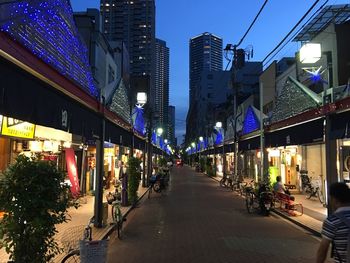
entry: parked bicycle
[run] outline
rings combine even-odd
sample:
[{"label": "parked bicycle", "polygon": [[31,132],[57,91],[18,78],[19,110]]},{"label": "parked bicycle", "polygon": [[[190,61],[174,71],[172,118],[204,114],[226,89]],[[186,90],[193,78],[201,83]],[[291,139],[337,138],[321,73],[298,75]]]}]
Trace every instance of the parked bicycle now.
[{"label": "parked bicycle", "polygon": [[120,240],[121,239],[122,233],[123,222],[127,220],[126,219],[122,214],[121,209],[121,196],[119,192],[118,193],[118,189],[116,186],[116,192],[114,193],[109,192],[106,196],[107,202],[108,204],[112,206],[112,213],[111,211],[113,223],[115,225],[117,232],[117,236]]},{"label": "parked bicycle", "polygon": [[163,169],[155,175],[151,176],[150,180],[149,181],[150,184],[148,192],[148,197],[149,199],[153,191],[155,191],[157,193],[161,193],[168,185],[170,177],[170,174],[169,169]]},{"label": "parked bicycle", "polygon": [[232,192],[233,190],[233,180],[232,175],[227,175],[225,172],[223,178],[219,181],[221,187],[229,188]]},{"label": "parked bicycle", "polygon": [[[64,249],[67,253],[62,260],[61,263],[69,263],[73,262],[90,263],[90,262],[101,263],[106,261],[107,250],[108,240],[92,240],[92,225],[94,221],[94,217],[92,217],[86,226],[82,228],[82,226],[77,226],[67,229],[63,235],[61,242],[63,245]],[[82,239],[81,236],[81,231],[83,231]]]},{"label": "parked bicycle", "polygon": [[324,197],[322,192],[321,185],[320,183],[312,183],[312,177],[310,177],[306,174],[308,173],[301,173],[302,185],[303,190],[307,195],[307,199],[311,199],[311,197],[317,197],[321,204],[325,203],[324,202]]}]

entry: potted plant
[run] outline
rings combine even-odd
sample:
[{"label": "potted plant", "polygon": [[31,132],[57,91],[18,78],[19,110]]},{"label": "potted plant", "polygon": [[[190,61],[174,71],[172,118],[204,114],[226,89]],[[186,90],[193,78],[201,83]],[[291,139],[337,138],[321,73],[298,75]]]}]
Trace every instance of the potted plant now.
[{"label": "potted plant", "polygon": [[139,181],[140,175],[140,166],[141,160],[137,158],[133,157],[129,157],[127,172],[128,176],[128,194],[129,200],[132,205],[135,205],[138,199],[138,195],[137,190],[138,192],[139,185],[140,179]]},{"label": "potted plant", "polygon": [[48,262],[53,259],[55,255],[61,251],[58,245],[54,240],[54,236],[57,232],[56,225],[67,221],[66,215],[67,209],[70,204],[70,190],[68,185],[64,183],[65,178],[65,174],[57,168],[54,163],[36,158],[29,158],[22,155],[17,157],[16,162],[7,169],[2,175],[0,185],[0,210],[5,212],[4,216],[0,225],[0,234],[1,246],[5,247],[6,251],[13,262]]}]

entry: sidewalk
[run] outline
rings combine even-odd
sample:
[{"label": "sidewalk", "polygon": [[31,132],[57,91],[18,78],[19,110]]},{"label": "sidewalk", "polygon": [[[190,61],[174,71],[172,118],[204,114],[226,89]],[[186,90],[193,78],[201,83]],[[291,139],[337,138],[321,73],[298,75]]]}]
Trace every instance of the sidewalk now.
[{"label": "sidewalk", "polygon": [[[73,227],[82,226],[82,230],[86,226],[90,219],[93,215],[94,209],[94,196],[86,196],[86,203],[81,205],[77,210],[73,207],[68,209],[68,213],[70,220],[66,223],[61,224],[56,227],[58,232],[55,238],[61,247],[61,240],[64,233],[66,231]],[[94,240],[103,239],[107,238],[111,231],[113,227],[110,223],[112,223],[111,210],[111,206],[108,206],[108,220],[106,225],[102,228],[97,228],[93,227],[92,236]],[[8,259],[8,255],[4,249],[0,249],[0,263],[7,263]],[[138,191],[139,201],[145,195],[148,190],[148,188],[141,187],[141,182]],[[126,207],[122,207],[121,210],[123,215],[127,215],[132,209],[132,206],[128,206]],[[65,254],[59,254],[53,261],[59,263],[62,259]],[[76,234],[80,235],[76,238],[80,239],[83,234],[83,232]],[[106,190],[103,196],[103,199],[105,203],[105,195],[109,192]]]},{"label": "sidewalk", "polygon": [[[305,196],[295,194],[296,201],[297,201],[302,203],[304,208],[304,214],[300,216],[292,216],[285,212],[278,209],[274,209],[273,212],[278,215],[284,218],[305,229],[315,235],[321,238],[321,233],[323,221],[327,216],[324,209],[321,208],[322,206],[318,201],[305,199]],[[219,177],[210,177],[215,181],[219,182],[221,178]],[[310,204],[314,202],[319,203],[319,208],[313,204],[312,209]],[[202,174],[205,175],[207,174]]]}]

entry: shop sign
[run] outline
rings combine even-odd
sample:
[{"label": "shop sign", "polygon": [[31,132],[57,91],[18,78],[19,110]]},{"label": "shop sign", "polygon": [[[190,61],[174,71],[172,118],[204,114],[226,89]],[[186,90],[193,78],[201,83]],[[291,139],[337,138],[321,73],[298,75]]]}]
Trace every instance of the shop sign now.
[{"label": "shop sign", "polygon": [[15,137],[19,138],[32,139],[34,138],[35,129],[35,125],[31,123],[27,122],[26,122],[12,118],[3,116],[2,120],[1,129],[1,134],[7,136]]},{"label": "shop sign", "polygon": [[71,191],[73,196],[76,197],[79,195],[80,191],[78,175],[77,166],[75,158],[75,156],[73,148],[66,148],[65,151],[66,158],[66,162],[68,174],[71,184]]}]

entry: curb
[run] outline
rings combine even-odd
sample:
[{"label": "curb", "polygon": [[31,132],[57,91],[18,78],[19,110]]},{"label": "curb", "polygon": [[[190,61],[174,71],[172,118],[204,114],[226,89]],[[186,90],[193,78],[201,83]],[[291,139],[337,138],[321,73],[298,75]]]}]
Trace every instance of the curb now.
[{"label": "curb", "polygon": [[320,238],[322,237],[321,233],[318,231],[298,221],[293,219],[293,218],[288,216],[281,212],[275,209],[272,210],[272,211],[279,216],[284,218],[293,223],[306,230],[312,234]]},{"label": "curb", "polygon": [[[108,238],[115,230],[116,225],[113,224],[111,225],[106,229],[106,233],[102,235],[102,240],[108,239]],[[129,208],[123,216],[125,219],[129,213],[135,208],[135,205],[130,206]],[[149,189],[149,187],[138,199],[136,203],[136,204],[139,203],[140,200],[148,193]]]}]

